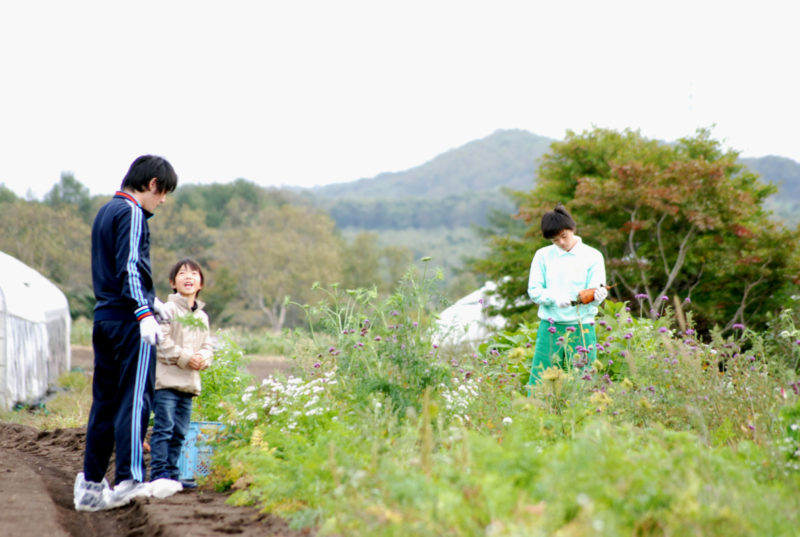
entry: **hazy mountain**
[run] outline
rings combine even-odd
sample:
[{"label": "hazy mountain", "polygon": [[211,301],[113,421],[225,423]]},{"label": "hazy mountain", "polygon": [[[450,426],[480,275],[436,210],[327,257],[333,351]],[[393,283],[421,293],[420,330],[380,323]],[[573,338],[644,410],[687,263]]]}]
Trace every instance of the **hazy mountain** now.
[{"label": "hazy mountain", "polygon": [[456,194],[498,190],[502,187],[524,189],[532,187],[538,158],[548,151],[550,145],[554,140],[536,135],[523,130],[499,130],[489,136],[450,150],[421,165],[402,172],[383,173],[373,178],[366,178],[351,182],[333,184],[314,188],[313,193],[322,199],[341,198],[382,198],[386,199],[409,198],[444,198]]},{"label": "hazy mountain", "polygon": [[[405,171],[380,174],[372,178],[317,187],[310,191],[320,205],[327,209],[340,227],[372,230],[403,229],[427,229],[476,225],[483,225],[491,209],[514,210],[502,189],[524,190],[533,188],[539,159],[554,140],[522,130],[499,130],[489,136],[450,150],[421,165]],[[780,192],[772,198],[767,205],[781,218],[795,223],[799,217],[797,209],[800,205],[800,164],[785,157],[767,156],[741,160],[765,180],[778,186]]]}]

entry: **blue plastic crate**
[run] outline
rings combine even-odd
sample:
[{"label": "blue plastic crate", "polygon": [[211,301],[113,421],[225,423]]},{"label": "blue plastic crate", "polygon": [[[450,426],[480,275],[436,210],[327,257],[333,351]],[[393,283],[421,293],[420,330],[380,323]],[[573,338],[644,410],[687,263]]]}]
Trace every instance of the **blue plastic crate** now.
[{"label": "blue plastic crate", "polygon": [[220,422],[206,422],[190,422],[189,428],[183,444],[178,461],[179,479],[184,480],[193,480],[199,477],[208,475],[210,471],[211,458],[215,447],[209,442],[225,426]]}]

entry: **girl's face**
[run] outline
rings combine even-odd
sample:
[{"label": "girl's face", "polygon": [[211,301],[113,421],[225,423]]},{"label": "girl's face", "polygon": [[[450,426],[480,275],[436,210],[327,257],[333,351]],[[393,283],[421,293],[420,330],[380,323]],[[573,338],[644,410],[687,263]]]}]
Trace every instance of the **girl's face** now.
[{"label": "girl's face", "polygon": [[187,265],[182,265],[175,276],[174,281],[170,282],[172,287],[181,295],[188,298],[194,298],[202,288],[202,278],[199,271],[191,268]]},{"label": "girl's face", "polygon": [[552,243],[560,248],[565,251],[570,251],[577,241],[573,231],[569,229],[564,229],[557,235],[551,239]]}]

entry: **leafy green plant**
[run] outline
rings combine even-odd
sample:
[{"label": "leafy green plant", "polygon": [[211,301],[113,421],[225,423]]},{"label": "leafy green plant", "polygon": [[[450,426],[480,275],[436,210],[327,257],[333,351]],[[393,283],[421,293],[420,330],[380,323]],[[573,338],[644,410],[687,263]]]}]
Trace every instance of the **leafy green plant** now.
[{"label": "leafy green plant", "polygon": [[202,390],[193,405],[193,419],[199,421],[229,421],[235,408],[232,402],[240,396],[252,381],[252,377],[245,370],[246,361],[240,347],[224,332],[219,332],[218,337],[218,344],[215,349],[213,361],[209,367],[201,372]]}]

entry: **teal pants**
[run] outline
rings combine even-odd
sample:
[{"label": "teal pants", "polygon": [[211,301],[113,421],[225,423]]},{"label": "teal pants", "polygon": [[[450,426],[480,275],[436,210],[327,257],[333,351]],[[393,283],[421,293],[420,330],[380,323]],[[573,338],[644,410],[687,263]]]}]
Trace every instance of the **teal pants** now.
[{"label": "teal pants", "polygon": [[591,365],[596,358],[597,354],[596,344],[597,342],[594,324],[583,324],[582,328],[578,323],[552,323],[546,320],[541,320],[538,330],[529,384],[535,384],[539,379],[542,371],[555,364],[568,370],[574,364],[578,365],[586,362],[583,366]]}]

